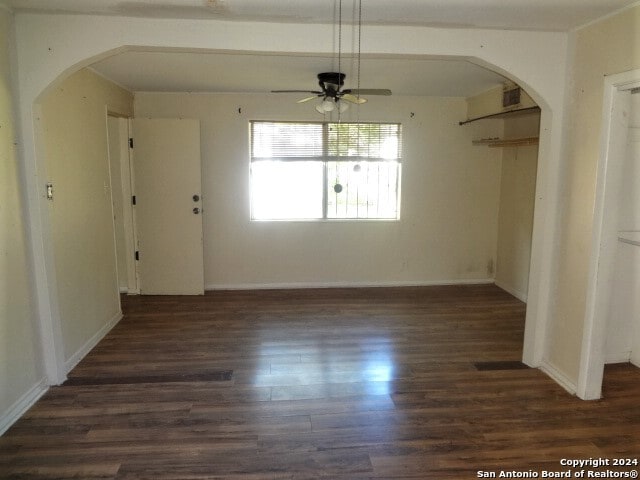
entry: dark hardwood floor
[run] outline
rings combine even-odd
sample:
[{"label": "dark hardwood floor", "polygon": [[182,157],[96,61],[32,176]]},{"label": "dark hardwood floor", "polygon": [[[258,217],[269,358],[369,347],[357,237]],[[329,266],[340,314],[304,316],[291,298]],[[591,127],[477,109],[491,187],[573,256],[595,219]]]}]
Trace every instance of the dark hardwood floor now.
[{"label": "dark hardwood floor", "polygon": [[603,400],[585,403],[572,396],[539,371],[520,365],[525,306],[494,285],[451,287],[214,292],[201,297],[123,297],[124,318],[74,370],[65,385],[52,389],[0,439],[0,478],[167,479],[478,479],[478,471],[567,471],[559,463],[561,459],[640,457],[640,371],[626,364],[607,368]]}]

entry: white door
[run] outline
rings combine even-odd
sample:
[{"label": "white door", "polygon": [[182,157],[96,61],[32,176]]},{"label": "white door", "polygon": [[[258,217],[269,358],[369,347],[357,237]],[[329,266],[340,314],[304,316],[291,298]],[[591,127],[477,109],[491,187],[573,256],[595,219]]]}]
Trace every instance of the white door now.
[{"label": "white door", "polygon": [[136,217],[138,241],[138,272],[141,295],[166,294],[198,295],[204,293],[203,250],[201,185],[200,129],[198,120],[184,119],[133,119],[133,160],[135,177]]}]

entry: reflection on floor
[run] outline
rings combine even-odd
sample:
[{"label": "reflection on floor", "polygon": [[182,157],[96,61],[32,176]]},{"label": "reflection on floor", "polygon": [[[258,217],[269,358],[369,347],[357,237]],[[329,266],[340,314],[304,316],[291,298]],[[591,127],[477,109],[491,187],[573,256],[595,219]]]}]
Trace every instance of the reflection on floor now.
[{"label": "reflection on floor", "polygon": [[414,288],[213,292],[201,297],[124,297],[125,319],[77,366],[64,386],[53,388],[0,439],[0,474],[1,478],[165,479],[406,479],[477,478],[477,472],[568,470],[558,463],[562,458],[637,457],[640,450],[640,371],[623,364],[607,369],[604,400],[586,403],[571,396],[540,372],[520,365],[525,305],[493,285]]}]

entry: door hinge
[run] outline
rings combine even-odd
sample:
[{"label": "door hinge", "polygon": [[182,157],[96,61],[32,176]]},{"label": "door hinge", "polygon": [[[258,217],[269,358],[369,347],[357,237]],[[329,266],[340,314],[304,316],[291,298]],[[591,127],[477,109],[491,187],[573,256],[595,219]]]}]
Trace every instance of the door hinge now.
[{"label": "door hinge", "polygon": [[139,261],[139,251],[136,251],[135,254],[135,260],[138,261]]},{"label": "door hinge", "polygon": [[132,197],[132,205],[136,205],[137,204],[136,201],[136,197],[134,194]]},{"label": "door hinge", "polygon": [[129,148],[132,149],[134,148],[134,142],[133,138],[129,138]]}]

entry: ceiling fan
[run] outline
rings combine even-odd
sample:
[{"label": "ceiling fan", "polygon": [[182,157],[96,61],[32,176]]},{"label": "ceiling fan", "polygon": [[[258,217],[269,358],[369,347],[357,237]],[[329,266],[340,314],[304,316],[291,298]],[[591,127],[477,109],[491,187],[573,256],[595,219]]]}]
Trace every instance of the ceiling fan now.
[{"label": "ceiling fan", "polygon": [[320,113],[330,112],[337,108],[341,112],[347,109],[347,105],[339,102],[342,100],[355,104],[361,104],[368,101],[360,95],[382,95],[386,96],[391,95],[391,90],[387,89],[342,89],[346,75],[340,72],[324,72],[317,75],[319,85],[321,90],[317,91],[299,90],[273,90],[272,93],[307,93],[313,95],[298,100],[297,103],[304,103],[319,97],[323,98],[322,102],[316,106],[316,110]]},{"label": "ceiling fan", "polygon": [[358,105],[365,103],[366,99],[360,95],[391,95],[391,89],[360,89],[362,15],[362,0],[354,0],[354,8],[357,4],[357,52],[356,56],[357,72],[357,89],[343,89],[346,75],[341,72],[342,46],[342,0],[335,0],[338,14],[337,25],[338,37],[337,62],[338,72],[324,72],[317,75],[320,91],[296,90],[273,90],[272,93],[305,93],[313,95],[301,99],[296,103],[304,103],[319,97],[323,99],[315,108],[321,114],[329,113],[337,109],[340,114],[348,108],[348,103],[341,102],[341,100]]}]

